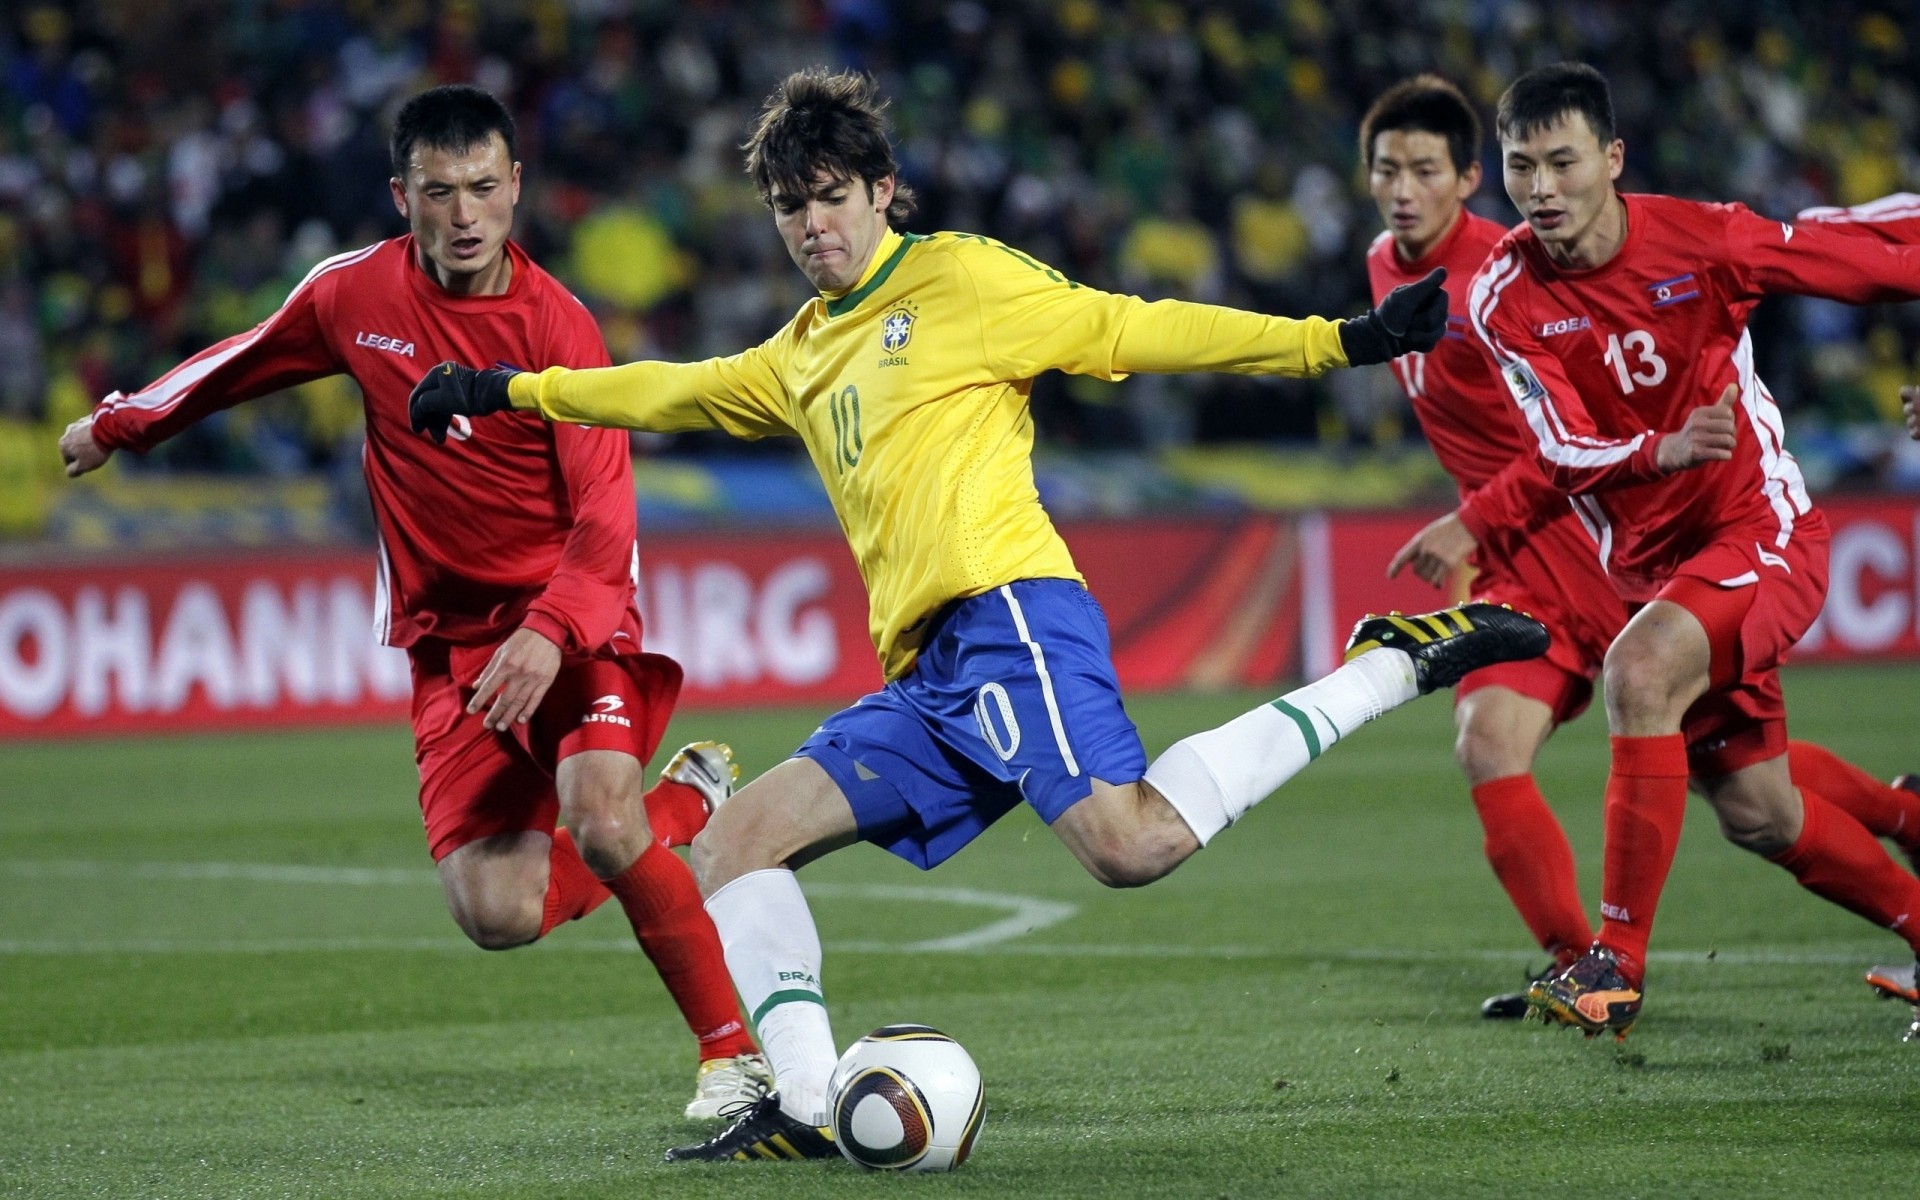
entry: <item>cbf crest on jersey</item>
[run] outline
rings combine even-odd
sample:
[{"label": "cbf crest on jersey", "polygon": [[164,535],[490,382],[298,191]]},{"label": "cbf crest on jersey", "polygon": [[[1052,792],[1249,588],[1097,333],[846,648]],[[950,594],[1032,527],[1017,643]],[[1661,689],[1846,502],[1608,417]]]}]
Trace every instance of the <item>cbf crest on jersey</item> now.
[{"label": "cbf crest on jersey", "polygon": [[903,305],[885,314],[881,327],[881,342],[883,350],[890,355],[897,354],[905,348],[911,337],[916,316]]}]

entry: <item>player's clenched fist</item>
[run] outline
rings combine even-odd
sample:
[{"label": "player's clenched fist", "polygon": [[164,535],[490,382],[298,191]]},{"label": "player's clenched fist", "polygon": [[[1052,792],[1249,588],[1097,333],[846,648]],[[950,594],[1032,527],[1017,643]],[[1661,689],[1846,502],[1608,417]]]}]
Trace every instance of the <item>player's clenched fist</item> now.
[{"label": "player's clenched fist", "polygon": [[1357,318],[1342,321],[1337,328],[1350,367],[1380,363],[1411,352],[1425,352],[1437,345],[1446,332],[1448,304],[1442,285],[1447,275],[1446,268],[1437,268],[1418,281],[1393,288],[1376,308]]},{"label": "player's clenched fist", "polygon": [[1736,385],[1728,384],[1714,405],[1696,407],[1688,416],[1681,430],[1661,438],[1656,447],[1656,462],[1663,471],[1671,473],[1696,467],[1710,462],[1731,460],[1736,442],[1736,425],[1733,404],[1740,391]]},{"label": "player's clenched fist", "polygon": [[1900,389],[1905,426],[1911,439],[1920,440],[1920,412],[1915,411],[1920,408],[1920,386],[1907,386]]},{"label": "player's clenched fist", "polygon": [[64,431],[59,443],[59,448],[66,475],[70,478],[77,477],[103,466],[111,453],[99,445],[92,432],[93,418],[90,414],[73,421]]},{"label": "player's clenched fist", "polygon": [[516,371],[503,368],[476,370],[449,361],[440,363],[416,384],[409,397],[409,415],[411,426],[416,433],[426,433],[438,443],[444,443],[453,417],[457,415],[479,416],[511,408],[508,383]]}]

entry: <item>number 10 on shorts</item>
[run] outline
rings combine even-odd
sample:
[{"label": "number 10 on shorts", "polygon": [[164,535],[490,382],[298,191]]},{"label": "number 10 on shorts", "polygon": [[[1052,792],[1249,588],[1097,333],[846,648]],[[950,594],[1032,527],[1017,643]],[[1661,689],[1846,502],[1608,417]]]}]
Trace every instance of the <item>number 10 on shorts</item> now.
[{"label": "number 10 on shorts", "polygon": [[975,715],[983,738],[1002,762],[1010,761],[1019,749],[1021,733],[1011,701],[1004,687],[996,682],[989,682],[980,688],[976,696]]}]

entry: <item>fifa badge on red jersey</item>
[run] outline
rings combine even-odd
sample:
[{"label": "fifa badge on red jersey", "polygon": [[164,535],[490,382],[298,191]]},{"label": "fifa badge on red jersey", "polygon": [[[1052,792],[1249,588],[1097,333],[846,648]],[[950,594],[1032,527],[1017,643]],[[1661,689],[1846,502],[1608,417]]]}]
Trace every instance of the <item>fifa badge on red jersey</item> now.
[{"label": "fifa badge on red jersey", "polygon": [[1546,395],[1546,390],[1530,366],[1523,360],[1514,360],[1504,365],[1502,371],[1503,377],[1516,401],[1522,404],[1542,398]]}]

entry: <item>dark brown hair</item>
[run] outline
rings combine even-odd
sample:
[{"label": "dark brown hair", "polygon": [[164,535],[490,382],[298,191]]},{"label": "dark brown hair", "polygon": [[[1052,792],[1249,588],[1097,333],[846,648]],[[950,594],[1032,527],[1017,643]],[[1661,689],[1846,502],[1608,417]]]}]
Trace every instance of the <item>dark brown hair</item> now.
[{"label": "dark brown hair", "polygon": [[787,76],[767,99],[745,145],[747,171],[763,201],[770,205],[774,189],[797,196],[811,195],[819,173],[834,179],[865,182],[870,196],[875,182],[894,175],[896,192],[886,214],[890,223],[898,226],[911,216],[916,201],[911,187],[897,179],[898,167],[882,116],[886,107],[871,77],[853,71],[830,73],[823,67],[813,67]]},{"label": "dark brown hair", "polygon": [[1382,132],[1409,131],[1429,133],[1445,138],[1450,158],[1457,172],[1464,173],[1476,161],[1482,138],[1482,127],[1478,113],[1457,86],[1436,74],[1421,74],[1397,83],[1377,98],[1366,114],[1360,126],[1360,146],[1362,161],[1370,169],[1374,161],[1376,137]]}]

